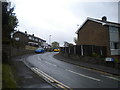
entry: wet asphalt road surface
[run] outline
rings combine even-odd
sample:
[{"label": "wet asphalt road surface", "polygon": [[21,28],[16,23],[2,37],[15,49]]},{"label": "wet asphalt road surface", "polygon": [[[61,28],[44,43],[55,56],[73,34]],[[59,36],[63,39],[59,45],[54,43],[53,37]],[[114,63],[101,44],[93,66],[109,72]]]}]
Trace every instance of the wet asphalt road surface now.
[{"label": "wet asphalt road surface", "polygon": [[41,88],[54,88],[56,90],[53,86],[48,83],[42,78],[40,77],[28,68],[23,62],[27,56],[22,56],[24,57],[18,57],[13,59],[12,65],[15,67],[12,67],[16,69],[14,69],[15,75],[16,80],[17,78],[17,83],[20,89],[21,88],[34,88],[36,90],[38,87],[38,89]]},{"label": "wet asphalt road surface", "polygon": [[[25,62],[26,62],[27,64],[28,62],[31,67],[35,67],[42,71],[48,75],[52,77],[65,85],[69,86],[71,88],[118,88],[120,83],[120,81],[119,80],[114,78],[115,77],[108,76],[104,74],[102,74],[98,72],[88,70],[81,67],[61,61],[54,58],[52,57],[56,54],[58,53],[54,52],[46,52],[48,53],[38,54],[32,55],[26,58]],[[31,78],[35,78],[33,77],[28,77]]]}]

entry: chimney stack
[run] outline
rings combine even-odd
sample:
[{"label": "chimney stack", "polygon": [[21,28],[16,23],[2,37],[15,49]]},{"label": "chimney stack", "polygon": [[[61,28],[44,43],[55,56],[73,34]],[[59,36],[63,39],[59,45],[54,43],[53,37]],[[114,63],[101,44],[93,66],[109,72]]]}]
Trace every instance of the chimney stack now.
[{"label": "chimney stack", "polygon": [[26,36],[27,35],[27,31],[25,31]]},{"label": "chimney stack", "polygon": [[103,16],[102,19],[102,21],[107,21],[107,17],[105,16]]},{"label": "chimney stack", "polygon": [[34,37],[34,34],[31,35]]}]

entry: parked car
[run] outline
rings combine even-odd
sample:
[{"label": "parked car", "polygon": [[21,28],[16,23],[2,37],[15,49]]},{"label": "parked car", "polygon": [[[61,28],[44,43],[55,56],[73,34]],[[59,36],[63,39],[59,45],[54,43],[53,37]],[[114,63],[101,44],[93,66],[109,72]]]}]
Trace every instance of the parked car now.
[{"label": "parked car", "polygon": [[61,50],[58,48],[54,48],[53,51],[55,52],[59,52]]},{"label": "parked car", "polygon": [[44,53],[46,51],[42,48],[37,48],[35,51],[35,53]]}]

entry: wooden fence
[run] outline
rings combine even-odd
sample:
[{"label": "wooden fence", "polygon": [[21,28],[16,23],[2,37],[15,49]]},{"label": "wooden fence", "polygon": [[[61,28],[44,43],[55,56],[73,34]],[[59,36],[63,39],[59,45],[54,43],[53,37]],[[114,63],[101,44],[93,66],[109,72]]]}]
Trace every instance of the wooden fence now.
[{"label": "wooden fence", "polygon": [[71,47],[61,47],[60,50],[61,53],[72,55],[85,56],[92,56],[94,54],[99,55],[105,57],[107,55],[107,51],[105,50],[107,50],[105,46],[101,46],[89,45],[75,45]]}]

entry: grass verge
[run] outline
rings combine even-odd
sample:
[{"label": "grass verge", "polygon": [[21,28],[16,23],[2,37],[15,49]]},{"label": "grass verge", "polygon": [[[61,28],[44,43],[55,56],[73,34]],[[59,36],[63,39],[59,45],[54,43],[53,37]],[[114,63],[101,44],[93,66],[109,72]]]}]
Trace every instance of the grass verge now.
[{"label": "grass verge", "polygon": [[13,73],[11,68],[9,64],[2,64],[2,88],[17,88],[17,86]]}]

